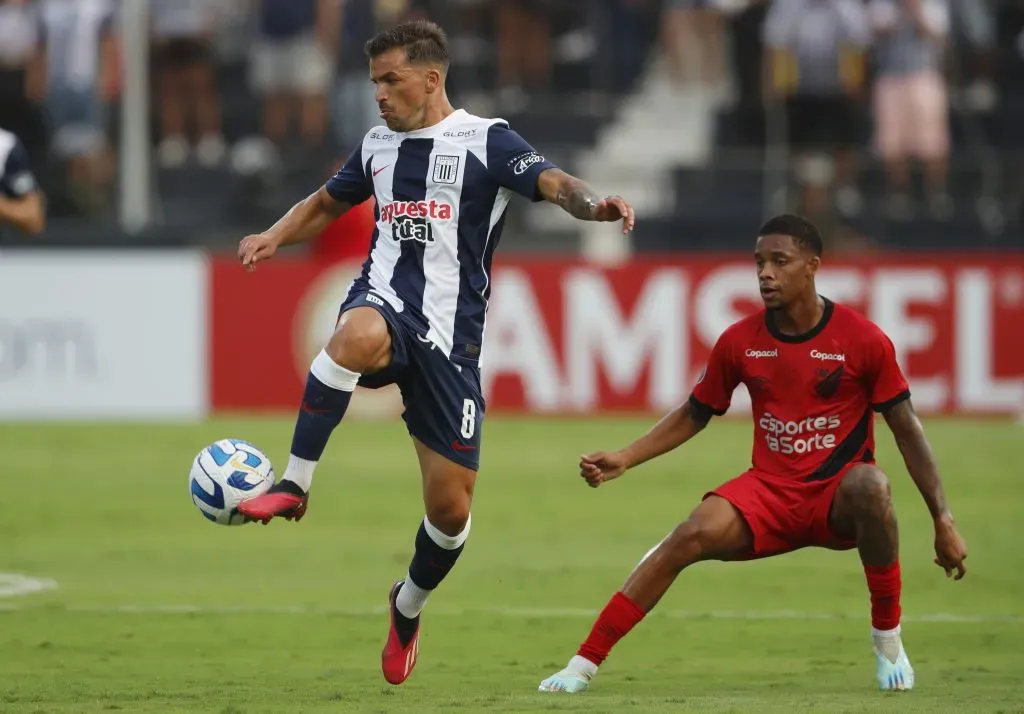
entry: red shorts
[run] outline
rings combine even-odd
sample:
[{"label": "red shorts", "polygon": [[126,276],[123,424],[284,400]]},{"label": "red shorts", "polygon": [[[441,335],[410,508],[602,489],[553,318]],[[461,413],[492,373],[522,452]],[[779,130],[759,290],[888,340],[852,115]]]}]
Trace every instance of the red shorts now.
[{"label": "red shorts", "polygon": [[841,550],[846,550],[856,546],[855,541],[839,538],[829,527],[829,517],[835,494],[848,469],[827,480],[807,482],[782,478],[751,469],[705,495],[718,495],[731,503],[745,519],[753,534],[753,550],[744,557],[748,559],[762,558],[812,546]]}]

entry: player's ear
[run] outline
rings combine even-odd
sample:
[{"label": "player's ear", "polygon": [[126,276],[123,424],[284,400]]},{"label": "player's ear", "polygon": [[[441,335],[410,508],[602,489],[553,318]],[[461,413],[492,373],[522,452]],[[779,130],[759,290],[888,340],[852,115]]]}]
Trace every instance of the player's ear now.
[{"label": "player's ear", "polygon": [[809,268],[812,275],[816,274],[821,264],[821,260],[819,256],[815,255],[811,255],[808,261]]},{"label": "player's ear", "polygon": [[426,91],[429,93],[433,93],[440,87],[442,80],[442,73],[437,69],[432,67],[427,70],[426,79]]}]

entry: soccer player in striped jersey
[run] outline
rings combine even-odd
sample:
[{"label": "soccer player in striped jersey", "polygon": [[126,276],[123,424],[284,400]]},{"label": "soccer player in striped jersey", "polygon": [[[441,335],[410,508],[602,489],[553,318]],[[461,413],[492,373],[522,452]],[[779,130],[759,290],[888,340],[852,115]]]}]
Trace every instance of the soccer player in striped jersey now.
[{"label": "soccer player in striped jersey", "polygon": [[0,226],[9,225],[28,235],[37,235],[44,230],[46,222],[45,199],[30,166],[29,156],[22,142],[12,133],[0,128]]},{"label": "soccer player in striped jersey", "polygon": [[451,107],[444,87],[449,58],[445,33],[431,22],[412,22],[384,31],[365,45],[384,125],[372,129],[334,177],[263,233],[243,238],[237,254],[250,271],[280,248],[318,235],[334,218],[374,195],[376,225],[368,258],[341,307],[336,331],[311,365],[294,432],[289,462],[281,479],[268,493],[241,503],[239,510],[248,518],[266,523],[275,517],[299,520],[305,513],[314,469],[335,427],[341,422],[356,385],[372,389],[396,383],[403,393],[405,421],[420,461],[426,515],[415,536],[415,551],[406,576],[394,584],[390,593],[391,628],[381,657],[385,680],[396,685],[408,678],[417,660],[420,613],[427,598],[453,567],[469,535],[471,502],[479,463],[484,408],[479,367],[490,287],[490,270],[512,194],[556,204],[579,220],[621,222],[624,233],[633,229],[634,213],[621,197],[600,198],[584,182],[556,168],[502,120],[482,118]]}]

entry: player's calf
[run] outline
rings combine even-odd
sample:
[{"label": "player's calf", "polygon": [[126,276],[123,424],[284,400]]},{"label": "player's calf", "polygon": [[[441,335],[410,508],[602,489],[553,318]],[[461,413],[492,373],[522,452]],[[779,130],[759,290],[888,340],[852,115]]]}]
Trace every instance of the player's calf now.
[{"label": "player's calf", "polygon": [[421,613],[429,597],[453,568],[463,550],[471,528],[470,510],[476,474],[473,470],[450,461],[417,440],[416,445],[424,480],[424,501],[427,514],[419,526],[415,539],[415,550],[405,578],[391,595],[391,628],[382,655],[382,668],[388,683],[399,684],[408,677],[416,661]]},{"label": "player's calf", "polygon": [[629,577],[621,590],[614,595],[599,615],[588,636],[566,668],[541,682],[539,690],[549,692],[583,692],[614,646],[633,629],[658,602],[682,570],[695,562],[712,559],[728,559],[750,551],[753,545],[753,535],[747,523],[731,503],[720,496],[712,495],[702,502],[689,517],[644,556]]},{"label": "player's calf", "polygon": [[870,595],[873,645],[876,656],[876,677],[881,689],[909,689],[913,687],[914,673],[903,649],[900,625],[901,574],[898,556],[899,546],[898,525],[892,500],[889,480],[883,472],[873,465],[863,464],[851,468],[844,476],[833,502],[830,524],[839,536],[855,539],[863,565]]},{"label": "player's calf", "polygon": [[275,516],[298,520],[304,514],[314,471],[334,430],[342,420],[362,374],[386,366],[391,346],[390,334],[385,319],[371,307],[357,307],[345,312],[329,342],[311,364],[295,426],[288,464],[280,481],[265,494],[241,503],[238,510],[248,517],[265,523]]},{"label": "player's calf", "polygon": [[890,565],[898,560],[898,525],[892,500],[889,480],[881,470],[872,465],[862,464],[852,468],[844,475],[833,504],[831,521],[836,532],[842,535],[853,535],[857,543],[858,550],[865,565],[876,566]]}]

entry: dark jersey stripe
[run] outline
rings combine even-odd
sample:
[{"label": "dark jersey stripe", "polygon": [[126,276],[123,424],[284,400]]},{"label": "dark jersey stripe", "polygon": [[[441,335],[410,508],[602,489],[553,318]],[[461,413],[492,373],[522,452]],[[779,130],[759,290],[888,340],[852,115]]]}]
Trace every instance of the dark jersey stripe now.
[{"label": "dark jersey stripe", "polygon": [[883,413],[900,403],[910,398],[911,395],[909,390],[905,390],[888,401],[878,404],[873,404],[872,409],[877,412]]},{"label": "dark jersey stripe", "polygon": [[864,461],[867,455],[864,451],[874,415],[870,410],[866,410],[864,414],[849,434],[833,451],[823,464],[804,481],[810,482],[829,479],[842,471],[844,467],[858,459]]},{"label": "dark jersey stripe", "polygon": [[454,331],[452,358],[456,362],[474,363],[479,360],[489,281],[490,260],[500,236],[502,220],[489,232],[489,223],[499,189],[497,183],[491,180],[483,163],[471,152],[467,152],[462,194],[460,198],[458,236],[458,257],[460,265],[460,283]]},{"label": "dark jersey stripe", "polygon": [[722,410],[716,410],[709,405],[701,401],[692,394],[689,396],[689,401],[694,410],[694,414],[699,417],[704,421],[710,420],[711,416],[723,416],[726,412]]},{"label": "dark jersey stripe", "polygon": [[[372,233],[369,251],[363,264],[360,276],[354,282],[349,292],[349,296],[370,289],[369,274],[372,263],[372,258],[373,252],[376,247],[379,236],[379,231],[378,222],[380,218],[380,208],[379,204],[375,199],[374,204],[374,227]],[[371,156],[366,162],[364,168],[364,174],[371,175],[373,157]]]},{"label": "dark jersey stripe", "polygon": [[[394,168],[392,190],[394,201],[420,202],[425,200],[430,157],[434,143],[434,139],[404,139],[400,146]],[[401,254],[396,263],[391,283],[392,288],[405,302],[407,315],[423,325],[424,331],[428,327],[423,316],[423,298],[426,282],[424,267],[425,244],[415,240],[403,240],[401,244]]]}]

